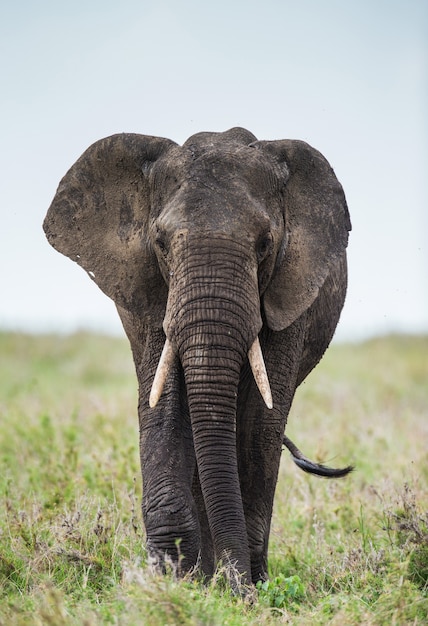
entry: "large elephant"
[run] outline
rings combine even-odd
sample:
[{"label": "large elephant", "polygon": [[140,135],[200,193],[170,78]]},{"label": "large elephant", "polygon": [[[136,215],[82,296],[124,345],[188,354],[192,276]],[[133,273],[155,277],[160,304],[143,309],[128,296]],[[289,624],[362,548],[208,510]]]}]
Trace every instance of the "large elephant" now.
[{"label": "large elephant", "polygon": [[351,226],[343,190],[325,158],[308,144],[295,140],[259,141],[245,129],[235,128],[223,133],[198,133],[179,146],[171,140],[136,134],[117,134],[94,143],[76,162],[62,180],[43,224],[48,240],[59,251],[78,263],[115,303],[132,348],[139,385],[140,448],[143,483],[143,512],[149,556],[162,567],[168,554],[187,571],[197,565],[209,576],[219,562],[238,573],[244,586],[267,577],[267,550],[275,488],[283,442],[303,469],[326,476],[343,476],[353,468],[332,469],[310,462],[283,433],[295,390],[319,361],[332,339],[344,301],[347,283],[346,247]]}]

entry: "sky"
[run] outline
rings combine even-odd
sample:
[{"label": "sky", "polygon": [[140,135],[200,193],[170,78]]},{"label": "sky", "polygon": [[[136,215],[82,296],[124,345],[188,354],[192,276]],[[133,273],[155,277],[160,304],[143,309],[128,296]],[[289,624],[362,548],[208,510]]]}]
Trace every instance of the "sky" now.
[{"label": "sky", "polygon": [[167,137],[181,144],[196,131],[223,131],[234,126],[244,126],[260,139],[303,139],[327,156],[345,190],[353,226],[348,250],[349,274],[348,295],[336,335],[338,340],[352,341],[393,332],[428,333],[428,195],[426,182],[428,169],[428,3],[424,0],[217,0],[213,3],[194,0],[93,0],[68,2],[19,0],[2,4],[0,11],[1,140],[0,157],[0,330],[20,330],[28,332],[71,332],[83,329],[123,335],[115,307],[76,264],[54,251],[45,239],[41,223],[63,175],[87,147],[100,138],[123,131]]}]

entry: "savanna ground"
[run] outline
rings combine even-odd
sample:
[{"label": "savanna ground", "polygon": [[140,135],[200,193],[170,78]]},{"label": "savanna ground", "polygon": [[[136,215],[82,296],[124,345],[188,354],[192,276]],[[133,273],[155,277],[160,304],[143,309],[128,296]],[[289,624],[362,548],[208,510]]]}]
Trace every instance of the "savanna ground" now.
[{"label": "savanna ground", "polygon": [[67,337],[1,334],[0,347],[0,624],[15,625],[178,624],[220,625],[261,624],[428,624],[428,337],[390,337],[353,345],[334,345],[297,394],[287,432],[309,457],[333,465],[355,463],[356,471],[347,479],[331,482],[302,474],[284,451],[277,491],[270,543],[270,581],[258,590],[258,599],[253,605],[231,595],[220,574],[206,585],[194,580],[177,580],[173,571],[163,577],[153,574],[147,565],[140,511],[141,483],[139,475],[136,380],[127,341],[84,334]]}]

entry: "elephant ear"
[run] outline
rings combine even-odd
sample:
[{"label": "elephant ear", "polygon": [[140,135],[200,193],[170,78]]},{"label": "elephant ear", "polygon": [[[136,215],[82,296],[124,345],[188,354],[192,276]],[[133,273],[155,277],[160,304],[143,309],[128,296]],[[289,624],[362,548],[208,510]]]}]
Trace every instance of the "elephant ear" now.
[{"label": "elephant ear", "polygon": [[161,324],[167,300],[167,290],[148,242],[148,229],[150,206],[150,193],[148,181],[148,173],[151,164],[176,144],[168,139],[132,134],[118,134],[101,140],[90,146],[65,175],[60,184],[44,221],[43,227],[49,242],[55,249],[80,264],[106,295],[113,299],[117,305]]},{"label": "elephant ear", "polygon": [[350,218],[343,190],[327,160],[316,150],[304,142],[293,140],[271,141],[261,141],[253,145],[268,153],[276,162],[285,183],[284,198],[286,223],[288,239],[284,254],[264,295],[264,308],[269,327],[276,331],[282,330],[291,324],[305,311],[309,308],[316,298],[331,269],[339,258],[343,257],[348,241],[348,233],[351,229]]}]

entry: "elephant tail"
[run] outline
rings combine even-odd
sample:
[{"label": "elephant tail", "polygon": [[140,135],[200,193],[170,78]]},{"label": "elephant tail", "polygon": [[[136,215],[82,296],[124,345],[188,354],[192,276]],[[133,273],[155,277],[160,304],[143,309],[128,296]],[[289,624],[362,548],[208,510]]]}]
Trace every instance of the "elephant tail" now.
[{"label": "elephant tail", "polygon": [[283,445],[286,446],[291,454],[293,460],[298,467],[304,471],[309,473],[328,478],[340,478],[345,476],[355,469],[350,465],[343,468],[331,468],[321,464],[316,463],[307,458],[288,437],[284,433],[283,440]]}]

